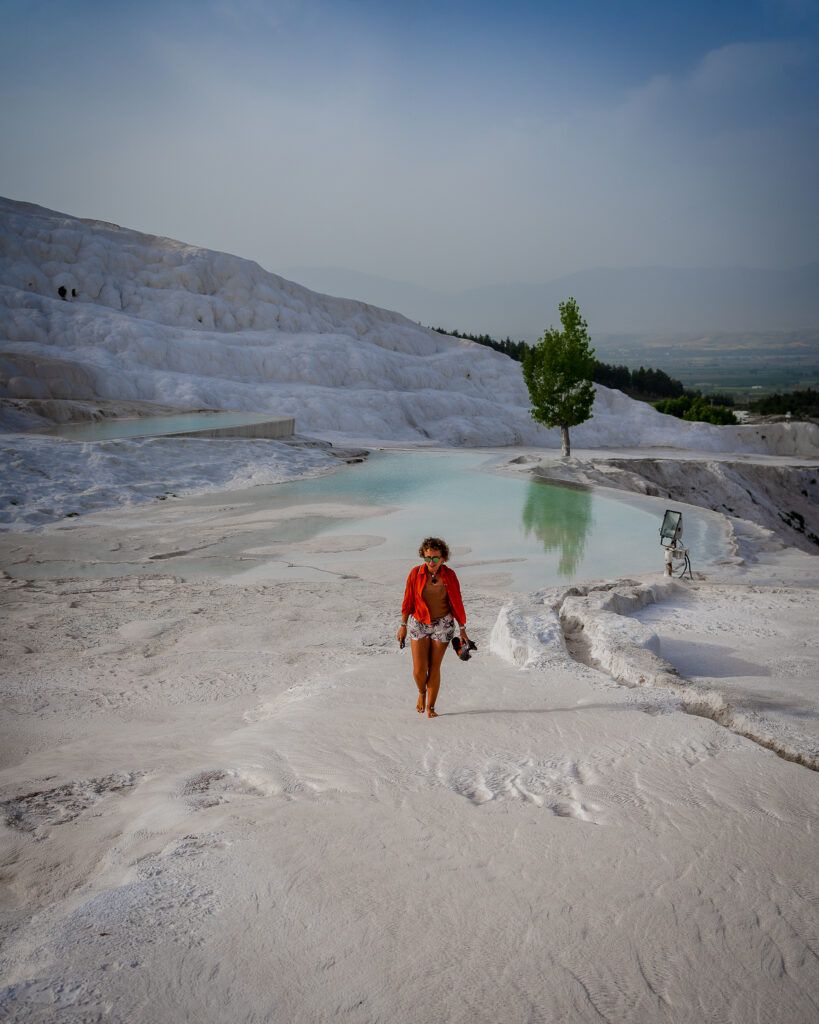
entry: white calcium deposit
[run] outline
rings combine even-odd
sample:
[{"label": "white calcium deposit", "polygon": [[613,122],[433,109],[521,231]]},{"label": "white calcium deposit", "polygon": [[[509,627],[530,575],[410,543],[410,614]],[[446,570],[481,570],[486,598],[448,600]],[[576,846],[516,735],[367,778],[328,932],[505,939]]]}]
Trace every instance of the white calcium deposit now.
[{"label": "white calcium deposit", "polygon": [[[315,1020],[490,1023],[523,1020],[681,1024],[809,1021],[815,1008],[817,774],[765,748],[772,734],[791,743],[816,717],[816,576],[807,553],[760,567],[726,567],[720,580],[666,589],[641,609],[640,582],[516,599],[490,582],[464,587],[469,631],[479,650],[468,664],[446,655],[435,720],[418,716],[410,653],[395,644],[403,584],[414,555],[379,544],[377,516],[349,544],[346,562],[324,560],[322,538],[286,540],[281,517],[345,512],[344,508],[273,509],[244,491],[240,503],[223,494],[86,515],[36,532],[0,534],[3,675],[0,793],[4,917],[0,918],[0,1017],[16,1024],[52,1021],[262,1021],[312,1024]],[[276,528],[274,557],[316,569],[316,581],[254,584],[217,576],[193,582],[173,574],[191,550],[242,565]],[[582,662],[584,632],[601,667]],[[726,689],[747,693],[753,684],[756,712]]]},{"label": "white calcium deposit", "polygon": [[[559,434],[534,424],[519,364],[486,347],[433,332],[400,315],[356,301],[320,295],[266,271],[254,262],[101,222],[84,220],[10,200],[0,200],[0,348],[3,394],[10,397],[137,399],[185,407],[263,411],[296,418],[298,431],[376,439],[466,445],[532,444],[559,447]],[[759,427],[723,428],[682,422],[600,386],[592,420],[572,432],[577,446],[645,445],[720,450],[769,451],[774,444],[794,449],[794,429],[780,428],[763,440]],[[544,322],[557,312],[544,310]]]},{"label": "white calcium deposit", "polygon": [[25,529],[104,508],[129,505],[186,494],[237,489],[275,483],[337,469],[339,460],[320,449],[290,446],[274,440],[205,439],[172,437],[108,441],[101,443],[68,443],[45,437],[27,438],[13,434],[0,441],[0,528]]},{"label": "white calcium deposit", "polygon": [[[479,649],[467,664],[447,653],[434,720],[418,715],[410,652],[395,642],[405,580],[416,552],[395,550],[378,531],[385,508],[371,506],[361,532],[339,539],[301,529],[310,517],[363,517],[343,501],[274,505],[266,489],[230,490],[338,466],[324,451],[266,441],[163,439],[76,444],[20,432],[57,414],[67,398],[125,414],[147,402],[294,415],[299,432],[380,442],[496,445],[527,441],[516,471],[539,467],[559,439],[530,420],[519,365],[485,348],[432,333],[395,313],[310,292],[237,258],[5,200],[0,205],[0,376],[6,396],[0,463],[7,529],[0,534],[0,1018],[13,1024],[234,1024],[371,1024],[509,1024],[520,1021],[628,1024],[808,1024],[818,1007],[816,846],[819,815],[816,772],[817,560],[743,519],[733,520],[735,552],[685,585],[654,578],[603,581],[521,597],[490,571],[463,588],[469,632]],[[613,475],[647,494],[700,485],[710,504],[752,515],[753,495],[740,505],[741,471],[702,469],[711,452],[753,453],[753,464],[807,463],[816,452],[814,431],[686,425],[600,387],[593,421],[572,433],[576,446],[676,447],[677,463],[658,472],[586,463],[590,485]],[[241,570],[262,557],[300,568],[305,578],[260,582]],[[778,497],[794,476],[767,474],[765,514],[807,515]],[[492,560],[492,537],[468,558]]]}]

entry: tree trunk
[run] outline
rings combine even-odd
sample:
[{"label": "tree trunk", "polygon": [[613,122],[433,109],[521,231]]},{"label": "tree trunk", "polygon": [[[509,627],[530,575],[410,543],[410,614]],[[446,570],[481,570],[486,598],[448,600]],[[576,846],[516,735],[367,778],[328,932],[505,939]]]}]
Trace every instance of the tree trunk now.
[{"label": "tree trunk", "polygon": [[562,452],[562,457],[567,459],[570,455],[570,447],[569,428],[565,426],[561,426]]}]

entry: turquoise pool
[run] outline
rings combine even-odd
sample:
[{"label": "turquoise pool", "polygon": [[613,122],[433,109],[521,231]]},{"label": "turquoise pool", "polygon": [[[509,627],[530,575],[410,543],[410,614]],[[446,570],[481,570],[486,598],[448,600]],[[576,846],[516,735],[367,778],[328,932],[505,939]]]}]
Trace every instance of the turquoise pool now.
[{"label": "turquoise pool", "polygon": [[[627,501],[579,488],[552,485],[524,475],[491,472],[492,459],[481,453],[402,452],[373,454],[368,461],[327,476],[254,490],[253,505],[260,499],[267,507],[308,506],[316,513],[309,535],[338,539],[366,534],[384,538],[382,543],[352,555],[350,551],[290,558],[327,569],[360,566],[374,559],[414,560],[420,539],[429,534],[445,538],[453,550],[452,564],[467,578],[494,572],[506,575],[511,589],[525,591],[572,581],[606,578],[663,569],[659,530],[665,503],[636,497]],[[717,515],[684,506],[685,542],[691,549],[695,569],[725,555],[725,532]],[[271,559],[241,573],[247,581],[297,577],[297,568],[283,569],[278,561]],[[306,538],[301,519],[278,525],[269,539],[281,544]],[[365,516],[321,519],[321,503],[360,505]],[[383,508],[387,513],[373,518],[373,506]]]},{"label": "turquoise pool", "polygon": [[[316,478],[227,492],[213,492],[172,502],[103,513],[122,530],[121,540],[111,549],[101,551],[91,519],[44,533],[39,559],[3,566],[15,577],[117,577],[167,572],[190,581],[216,577],[243,585],[280,581],[324,581],[348,575],[374,579],[403,573],[417,558],[418,543],[426,536],[442,536],[452,548],[451,562],[465,581],[500,590],[526,592],[576,581],[609,579],[644,572],[663,572],[659,530],[666,502],[637,496],[620,499],[601,492],[548,484],[524,474],[493,470],[506,459],[474,451],[374,452],[367,461]],[[715,514],[683,505],[685,537],[696,570],[726,555],[724,520]]]}]

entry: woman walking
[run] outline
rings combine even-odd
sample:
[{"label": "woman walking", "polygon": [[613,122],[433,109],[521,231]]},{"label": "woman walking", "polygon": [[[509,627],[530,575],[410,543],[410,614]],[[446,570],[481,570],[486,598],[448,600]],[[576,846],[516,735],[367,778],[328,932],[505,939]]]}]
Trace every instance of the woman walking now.
[{"label": "woman walking", "polygon": [[403,646],[409,629],[413,662],[413,675],[419,694],[416,709],[422,715],[426,709],[428,719],[436,717],[435,705],[440,685],[441,663],[458,624],[462,643],[469,643],[466,631],[466,614],[463,606],[458,579],[454,571],[445,564],[449,557],[449,547],[443,539],[429,536],[420,544],[419,553],[424,562],[411,570],[407,579],[402,607],[402,622],[397,633],[397,641]]}]

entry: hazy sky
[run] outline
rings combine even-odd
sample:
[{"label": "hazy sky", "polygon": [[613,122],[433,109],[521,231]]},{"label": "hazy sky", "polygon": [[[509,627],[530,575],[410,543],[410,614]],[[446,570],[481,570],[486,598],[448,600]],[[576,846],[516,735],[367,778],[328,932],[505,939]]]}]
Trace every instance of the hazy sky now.
[{"label": "hazy sky", "polygon": [[781,0],[494,2],[362,2],[358,0],[214,0],[147,2],[113,0],[0,0],[0,192],[5,195],[246,256],[267,267],[336,265],[443,289],[546,279],[587,267],[633,265],[786,267],[819,259],[819,1]]}]

